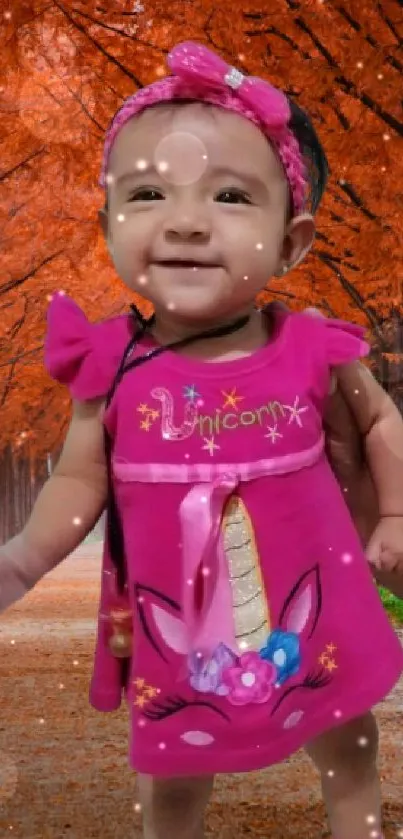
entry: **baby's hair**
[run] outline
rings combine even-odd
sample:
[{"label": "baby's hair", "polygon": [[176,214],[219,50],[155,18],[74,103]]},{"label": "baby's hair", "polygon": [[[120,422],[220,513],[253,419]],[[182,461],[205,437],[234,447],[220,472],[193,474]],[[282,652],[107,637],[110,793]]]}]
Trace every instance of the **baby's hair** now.
[{"label": "baby's hair", "polygon": [[319,206],[326,188],[329,172],[329,166],[325,151],[322,145],[311,120],[308,114],[302,109],[289,97],[287,96],[291,111],[291,118],[289,126],[298,141],[301,153],[307,169],[309,188],[309,210],[314,216]]},{"label": "baby's hair", "polygon": [[[297,139],[307,172],[309,190],[308,195],[307,210],[314,215],[318,209],[326,187],[329,171],[327,157],[311,120],[307,113],[298,106],[291,98],[287,97],[291,111],[291,118],[289,126]],[[172,109],[191,104],[197,104],[203,106],[213,114],[220,107],[197,99],[182,99],[173,101],[157,103],[151,106],[147,110],[159,108]],[[104,210],[107,214],[109,209],[108,187],[106,189]],[[293,215],[291,206],[288,221]]]}]

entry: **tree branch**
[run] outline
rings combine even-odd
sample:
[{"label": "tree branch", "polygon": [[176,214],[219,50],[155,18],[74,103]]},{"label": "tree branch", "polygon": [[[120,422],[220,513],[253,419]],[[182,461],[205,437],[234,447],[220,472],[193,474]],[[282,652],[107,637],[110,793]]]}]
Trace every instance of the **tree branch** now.
[{"label": "tree branch", "polygon": [[66,83],[66,86],[72,96],[80,105],[84,113],[88,118],[98,129],[103,138],[104,134],[104,128],[88,110],[84,103],[80,98],[77,93],[70,89]]},{"label": "tree branch", "polygon": [[7,376],[4,386],[3,391],[0,398],[0,409],[4,407],[7,398],[10,392],[15,368],[15,364],[11,363],[11,367]]},{"label": "tree branch", "polygon": [[314,249],[313,252],[323,263],[327,265],[330,269],[337,277],[343,290],[347,292],[348,296],[353,300],[356,306],[366,317],[369,323],[376,335],[379,341],[382,350],[386,350],[386,347],[380,324],[376,316],[365,303],[361,295],[352,283],[351,284],[334,263],[333,259],[323,252]]},{"label": "tree branch", "polygon": [[359,208],[362,213],[371,220],[377,222],[381,224],[383,230],[390,232],[392,229],[389,224],[385,224],[383,220],[365,206],[362,200],[357,194],[353,186],[345,181],[341,184],[339,180],[339,184],[341,188],[348,196],[357,208]]},{"label": "tree branch", "polygon": [[[350,230],[355,233],[360,234],[360,227],[347,222],[344,218],[333,211],[330,211],[330,216],[331,220],[339,224],[343,224],[345,226]],[[351,252],[348,252],[348,255],[352,255]]]},{"label": "tree branch", "polygon": [[[350,13],[344,8],[338,5],[334,7],[336,10],[353,29],[358,33],[362,33],[363,29],[362,25],[352,17]],[[403,66],[394,56],[384,53],[383,56],[383,60],[390,65],[400,73],[403,71]],[[379,50],[380,46],[374,38],[370,34],[363,35],[366,42],[372,47]],[[383,18],[383,11],[381,11],[380,5],[378,2],[378,12],[386,24],[385,16]],[[397,33],[392,32],[401,46],[402,42]]]},{"label": "tree branch", "polygon": [[3,295],[12,290],[20,286],[33,277],[40,271],[42,267],[55,259],[59,256],[63,254],[63,250],[61,250],[45,258],[39,265],[27,274],[17,279],[9,281],[0,286],[0,295]]},{"label": "tree branch", "polygon": [[86,28],[74,19],[58,0],[53,0],[54,4],[73,26],[84,35],[103,56],[110,62],[120,69],[125,75],[131,79],[138,88],[142,88],[143,86],[139,79],[118,60],[111,54],[95,39],[90,35]]},{"label": "tree branch", "polygon": [[[321,255],[326,257],[327,259],[332,261],[333,263],[341,265],[345,267],[354,272],[358,273],[362,270],[358,265],[352,264],[347,261],[341,257],[336,257],[326,251],[322,251],[316,250],[317,255],[321,254]],[[318,235],[317,238],[321,238]]]},{"label": "tree branch", "polygon": [[[380,2],[376,3],[377,10],[380,16],[395,38],[399,46],[403,46],[403,39],[399,35],[399,34],[393,23],[387,15]],[[398,0],[398,3],[401,9],[402,5],[401,0]]]},{"label": "tree branch", "polygon": [[[339,73],[335,80],[345,92],[362,103],[366,107],[374,113],[384,122],[401,136],[403,136],[403,124],[386,111],[364,92],[359,92],[355,84],[344,76],[339,65],[328,50],[300,16],[295,16],[294,21],[303,32],[310,37],[313,43],[332,69]],[[291,37],[280,31],[275,27],[270,26],[260,30],[245,31],[245,35],[251,37],[255,37],[265,34],[272,34],[288,43],[291,48],[296,51],[306,60],[311,60],[311,55],[298,45]],[[285,0],[291,12],[292,11],[299,11],[301,7],[299,1],[291,0]]]},{"label": "tree branch", "polygon": [[[403,123],[398,120],[386,111],[367,94],[363,91],[359,92],[356,86],[352,81],[348,80],[344,74],[340,74],[341,69],[339,65],[325,46],[301,17],[297,15],[294,19],[296,24],[312,41],[332,69],[339,73],[335,80],[345,92],[362,103],[365,106],[374,113],[400,136],[403,136]],[[286,2],[291,9],[291,0],[286,0]]]},{"label": "tree branch", "polygon": [[339,106],[336,102],[331,101],[329,93],[328,95],[320,99],[321,104],[327,104],[335,114],[343,130],[348,131],[351,129],[351,125],[349,121],[345,115],[344,115]]},{"label": "tree branch", "polygon": [[[132,36],[123,30],[116,26],[114,26],[96,18],[86,12],[83,11],[74,7],[71,7],[71,12],[93,23],[101,28],[112,32],[118,35],[128,39],[132,40]],[[133,16],[134,17],[136,13],[126,13],[126,14],[122,12],[121,14],[129,17]]]},{"label": "tree branch", "polygon": [[361,210],[366,217],[373,221],[381,221],[378,216],[366,207],[355,191],[353,186],[345,181],[341,184],[339,180],[339,185],[343,191],[351,200],[354,205]]},{"label": "tree branch", "polygon": [[[338,185],[345,193],[349,197],[351,202],[367,217],[371,220],[375,221],[381,225],[383,230],[390,232],[392,229],[390,225],[386,225],[380,217],[375,214],[365,206],[361,198],[357,194],[353,186],[344,181],[343,185],[339,180]],[[328,193],[333,195],[334,199],[348,208],[350,206],[341,196],[337,194],[335,190],[328,186]],[[359,232],[359,229],[355,228],[355,232]]]},{"label": "tree branch", "polygon": [[[100,75],[100,73],[91,65],[91,72],[102,84],[103,89],[107,89],[115,95],[117,99],[121,99],[122,104],[124,100],[121,94],[106,80],[104,75]],[[79,43],[78,45],[73,37],[72,41],[78,53],[82,54],[81,46]]]},{"label": "tree branch", "polygon": [[312,56],[296,43],[290,36],[273,26],[269,26],[264,29],[258,30],[245,30],[244,35],[251,38],[267,34],[272,34],[287,43],[293,50],[298,52],[305,60],[311,60]]},{"label": "tree branch", "polygon": [[0,175],[0,182],[5,180],[12,175],[21,168],[25,166],[34,159],[44,153],[48,153],[46,147],[43,147],[38,150],[34,152],[30,155],[24,160],[15,165],[12,169],[8,170]]},{"label": "tree branch", "polygon": [[[169,50],[147,41],[140,40],[132,35],[127,33],[123,30],[106,23],[98,19],[87,13],[75,8],[71,8],[73,12],[83,18],[87,19],[99,27],[113,32],[120,36],[136,42],[145,47],[152,48],[162,55],[168,55]],[[118,14],[125,17],[136,17],[138,13],[130,12],[125,12],[123,11]]]},{"label": "tree branch", "polygon": [[24,295],[24,310],[22,316],[18,319],[14,325],[11,330],[10,340],[14,340],[24,323],[26,318],[28,306],[28,301],[26,295]]},{"label": "tree branch", "polygon": [[19,361],[27,356],[33,355],[43,350],[43,345],[39,345],[41,346],[20,353],[7,361],[7,362],[0,363],[0,368],[10,367],[10,364],[15,366]]},{"label": "tree branch", "polygon": [[[289,46],[306,60],[311,60],[310,54],[304,51],[291,37],[277,29],[276,27],[272,26],[260,31],[244,32],[249,35],[273,34],[286,42]],[[372,220],[379,222],[379,218],[369,210],[365,206],[351,186],[345,183],[340,185],[363,214]],[[340,122],[347,131],[350,127],[348,121],[334,103],[329,103],[326,97],[322,102],[326,101],[335,112]],[[331,56],[326,50],[329,60],[337,67],[338,67]],[[286,0],[291,7],[292,5],[292,0]],[[316,37],[312,33],[312,38]]]}]

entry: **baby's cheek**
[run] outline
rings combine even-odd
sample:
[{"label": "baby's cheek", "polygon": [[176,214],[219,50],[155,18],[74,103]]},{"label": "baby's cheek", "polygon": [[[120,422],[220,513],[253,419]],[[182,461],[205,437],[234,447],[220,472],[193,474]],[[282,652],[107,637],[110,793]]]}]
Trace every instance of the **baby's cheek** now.
[{"label": "baby's cheek", "polygon": [[146,273],[141,261],[140,253],[132,247],[123,247],[115,253],[114,262],[115,267],[120,277],[127,286],[138,293],[146,295],[148,280]]}]

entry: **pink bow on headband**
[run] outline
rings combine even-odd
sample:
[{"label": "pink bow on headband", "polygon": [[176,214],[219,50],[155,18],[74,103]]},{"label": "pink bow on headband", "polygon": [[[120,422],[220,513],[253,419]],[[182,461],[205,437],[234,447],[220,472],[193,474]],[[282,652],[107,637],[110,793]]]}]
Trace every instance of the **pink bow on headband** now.
[{"label": "pink bow on headband", "polygon": [[286,128],[292,114],[286,97],[282,92],[260,78],[244,76],[240,71],[229,65],[217,55],[204,46],[189,41],[184,42],[173,48],[168,57],[167,62],[173,74],[194,85],[200,85],[215,90],[221,90],[229,87],[235,91],[240,100],[248,107],[252,109],[265,125],[273,130]]},{"label": "pink bow on headband", "polygon": [[167,59],[171,74],[141,89],[128,98],[116,115],[106,135],[100,181],[100,186],[105,187],[108,163],[111,149],[119,132],[129,119],[155,104],[188,98],[208,102],[243,116],[256,125],[271,142],[278,154],[291,189],[293,215],[304,211],[309,180],[299,143],[290,126],[292,112],[290,103],[283,92],[262,79],[243,75],[239,70],[229,65],[205,46],[190,41],[174,46]]}]

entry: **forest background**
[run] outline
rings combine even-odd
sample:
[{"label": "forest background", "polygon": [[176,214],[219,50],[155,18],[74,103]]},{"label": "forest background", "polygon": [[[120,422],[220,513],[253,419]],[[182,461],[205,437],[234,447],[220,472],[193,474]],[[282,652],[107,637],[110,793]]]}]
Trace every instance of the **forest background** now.
[{"label": "forest background", "polygon": [[344,318],[365,326],[373,349],[371,363],[376,375],[403,411],[402,238],[403,176],[402,66],[403,13],[401,0],[250,0],[246,2],[198,0],[144,1],[109,0],[103,4],[94,0],[19,0],[3,10],[0,62],[0,254],[0,541],[22,527],[59,451],[71,415],[68,392],[50,380],[43,366],[43,351],[47,307],[54,291],[66,291],[93,321],[125,311],[135,299],[113,270],[98,223],[97,211],[105,199],[98,183],[104,133],[115,111],[131,92],[166,74],[166,55],[175,43],[186,38],[200,41],[217,50],[228,63],[249,74],[263,76],[288,93],[312,115],[330,163],[330,182],[317,218],[318,231],[315,246],[306,262],[284,279],[271,282],[269,295],[297,310],[314,305],[330,316]]}]

